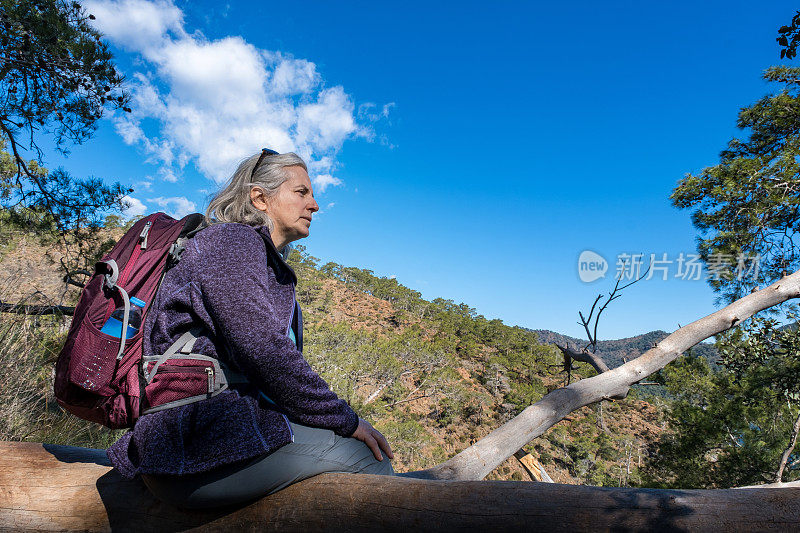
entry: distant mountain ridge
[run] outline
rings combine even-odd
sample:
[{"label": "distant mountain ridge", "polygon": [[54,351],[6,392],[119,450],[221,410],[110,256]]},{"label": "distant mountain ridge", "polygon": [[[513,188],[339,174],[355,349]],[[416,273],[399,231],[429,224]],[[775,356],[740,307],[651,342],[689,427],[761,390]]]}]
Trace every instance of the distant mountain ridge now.
[{"label": "distant mountain ridge", "polygon": [[[660,330],[656,330],[633,337],[614,340],[598,341],[598,353],[610,368],[614,368],[639,356],[670,334]],[[587,344],[587,340],[568,336],[549,330],[538,330],[532,330],[542,343],[567,345],[573,348],[579,348]],[[719,356],[715,347],[711,344],[701,343],[691,349],[692,355],[705,357],[714,367],[718,364]]]}]

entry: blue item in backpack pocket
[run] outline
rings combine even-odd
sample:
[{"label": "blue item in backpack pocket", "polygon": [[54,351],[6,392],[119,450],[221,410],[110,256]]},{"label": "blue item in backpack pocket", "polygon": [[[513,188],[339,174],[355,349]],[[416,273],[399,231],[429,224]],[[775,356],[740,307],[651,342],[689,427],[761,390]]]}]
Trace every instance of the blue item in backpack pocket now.
[{"label": "blue item in backpack pocket", "polygon": [[[128,325],[125,339],[133,337],[138,331],[141,325],[141,316],[146,303],[138,298],[130,297],[130,307]],[[124,316],[124,306],[114,310],[111,316],[101,328],[101,332],[111,336],[119,338],[121,335],[122,323]]]}]

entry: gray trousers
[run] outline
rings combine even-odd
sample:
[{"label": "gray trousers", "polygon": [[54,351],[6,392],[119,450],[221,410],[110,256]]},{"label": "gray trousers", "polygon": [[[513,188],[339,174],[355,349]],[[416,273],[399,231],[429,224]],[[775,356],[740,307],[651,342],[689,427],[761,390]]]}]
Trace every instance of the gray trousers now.
[{"label": "gray trousers", "polygon": [[382,461],[377,461],[366,444],[356,439],[341,437],[329,430],[308,427],[290,422],[294,441],[265,456],[221,467],[208,472],[178,476],[166,475],[142,475],[143,482],[157,498],[177,506],[188,508],[200,508],[233,505],[248,502],[278,491],[295,482],[326,472],[337,472],[394,475],[393,467],[384,453]]}]

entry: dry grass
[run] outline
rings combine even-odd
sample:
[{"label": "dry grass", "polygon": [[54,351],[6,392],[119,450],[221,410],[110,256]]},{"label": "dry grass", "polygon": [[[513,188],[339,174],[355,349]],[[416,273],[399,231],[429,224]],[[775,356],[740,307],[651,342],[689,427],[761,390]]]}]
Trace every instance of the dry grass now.
[{"label": "dry grass", "polygon": [[28,316],[0,312],[0,414],[0,440],[30,441],[104,448],[110,445],[121,433],[111,431],[98,425],[78,419],[63,410],[56,402],[53,392],[54,363],[65,338],[70,321],[70,317],[54,316]]},{"label": "dry grass", "polygon": [[[20,440],[105,448],[121,434],[82,420],[64,411],[55,401],[53,387],[55,361],[65,339],[71,320],[69,316],[28,316],[2,312],[0,316],[0,440]],[[33,305],[75,305],[79,289],[63,284],[58,264],[64,256],[63,247],[53,242],[45,242],[38,236],[4,226],[0,230],[0,301]]]}]

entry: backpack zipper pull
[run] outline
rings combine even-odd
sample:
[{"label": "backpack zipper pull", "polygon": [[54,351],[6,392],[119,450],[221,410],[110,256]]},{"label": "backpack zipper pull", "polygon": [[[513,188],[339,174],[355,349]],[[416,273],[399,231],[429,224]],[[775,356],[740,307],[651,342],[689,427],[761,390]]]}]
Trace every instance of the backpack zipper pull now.
[{"label": "backpack zipper pull", "polygon": [[214,372],[212,368],[207,366],[206,370],[208,377],[208,393],[211,394],[214,392]]},{"label": "backpack zipper pull", "polygon": [[152,221],[148,221],[139,237],[141,242],[141,250],[145,250],[147,246],[147,239],[150,228],[152,224]]}]

